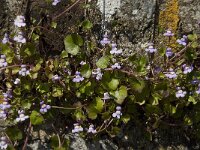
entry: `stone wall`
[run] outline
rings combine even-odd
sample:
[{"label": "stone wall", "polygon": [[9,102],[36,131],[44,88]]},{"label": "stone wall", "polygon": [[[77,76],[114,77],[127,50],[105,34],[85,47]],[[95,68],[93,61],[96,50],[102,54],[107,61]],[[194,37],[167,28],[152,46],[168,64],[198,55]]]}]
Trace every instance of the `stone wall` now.
[{"label": "stone wall", "polygon": [[[105,17],[107,24],[107,30],[114,40],[116,40],[119,45],[127,55],[133,51],[139,51],[143,46],[144,43],[157,41],[156,36],[162,33],[158,31],[158,27],[164,30],[170,28],[178,35],[195,32],[199,34],[200,32],[200,0],[106,0]],[[111,139],[106,136],[100,140],[87,142],[82,139],[82,138],[71,135],[67,135],[71,140],[71,149],[81,149],[85,150],[90,149],[122,149],[152,149],[166,147],[173,149],[186,149],[190,142],[185,135],[178,136],[179,132],[177,128],[174,128],[170,131],[163,132],[159,131],[155,131],[155,141],[149,142],[144,140],[142,131],[134,124],[130,123],[129,125],[123,128],[121,135],[115,139]],[[20,12],[25,12],[27,7],[26,3],[23,4],[21,0],[8,0],[0,3],[0,35],[4,34],[6,30],[11,28],[13,23],[14,15]],[[92,10],[91,18],[93,18],[94,26],[96,29],[101,30],[101,18],[103,10],[103,0],[90,0],[96,6],[95,10]],[[72,19],[68,19],[68,24],[65,24],[65,17],[61,18],[60,23],[61,24],[56,32],[60,33],[67,34],[69,28],[64,28],[74,24],[73,23],[77,18],[80,13],[77,9],[73,10],[76,17]],[[41,147],[41,141],[32,141],[28,144],[30,149],[45,149],[44,142]],[[35,1],[31,4],[36,12],[38,10],[36,6],[45,7],[45,4],[39,1]],[[57,46],[55,45],[54,49],[62,48],[62,43]],[[194,143],[193,148],[199,149],[198,144]],[[44,35],[44,37],[51,37],[51,33]],[[170,140],[170,138],[173,134],[175,138]],[[63,0],[62,3],[64,8],[65,0]],[[58,40],[62,41],[62,37],[57,38]],[[22,9],[17,9],[20,5]],[[52,12],[56,11],[53,7]],[[102,32],[97,35],[100,36]],[[60,6],[57,10],[61,9]],[[45,42],[51,42],[51,40]],[[95,13],[95,17],[93,17]]]}]

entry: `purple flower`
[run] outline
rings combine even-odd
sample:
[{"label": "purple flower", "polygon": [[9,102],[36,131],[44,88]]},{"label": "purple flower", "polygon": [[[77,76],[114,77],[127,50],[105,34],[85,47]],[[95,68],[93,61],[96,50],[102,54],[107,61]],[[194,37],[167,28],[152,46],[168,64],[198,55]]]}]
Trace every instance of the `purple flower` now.
[{"label": "purple flower", "polygon": [[72,133],[78,133],[83,131],[83,128],[77,123],[74,124],[74,129],[72,129]]},{"label": "purple flower", "polygon": [[121,54],[122,52],[122,50],[118,50],[116,46],[117,46],[114,42],[112,45],[112,50],[111,48],[110,54]]},{"label": "purple flower", "polygon": [[4,120],[8,119],[7,118],[7,112],[4,110],[0,110],[0,118]]},{"label": "purple flower", "polygon": [[18,78],[16,78],[14,82],[15,86],[16,85],[20,83],[20,79]]},{"label": "purple flower", "polygon": [[9,109],[11,106],[8,102],[9,101],[4,101],[4,102],[0,104],[0,109],[3,110]]},{"label": "purple flower", "polygon": [[19,15],[19,17],[18,15],[14,21],[14,25],[16,25],[18,27],[25,27],[26,25],[25,21],[25,17],[21,15]]},{"label": "purple flower", "polygon": [[56,81],[61,79],[61,77],[56,74],[56,76],[55,74],[52,78],[52,81]]},{"label": "purple flower", "polygon": [[18,32],[18,35],[14,36],[14,39],[13,40],[19,43],[26,43],[26,40],[23,36],[22,32]]},{"label": "purple flower", "polygon": [[94,125],[92,123],[89,127],[88,131],[86,132],[90,133],[94,133],[93,134],[97,133],[96,129],[94,129]]},{"label": "purple flower", "polygon": [[5,150],[3,149],[7,149],[8,145],[8,142],[6,137],[4,136],[0,138],[0,149]]},{"label": "purple flower", "polygon": [[196,91],[197,94],[200,94],[200,87],[198,87],[198,89]]},{"label": "purple flower", "polygon": [[186,66],[186,64],[182,65],[183,69],[183,73],[186,74],[187,74],[191,72],[192,72],[193,68],[192,66]]},{"label": "purple flower", "polygon": [[110,44],[110,39],[109,41],[108,37],[107,33],[103,35],[103,39],[100,41],[101,45],[105,46],[106,44]]},{"label": "purple flower", "polygon": [[75,78],[73,78],[73,82],[78,82],[76,83],[83,81],[85,79],[81,76],[80,72],[76,71],[75,76]]},{"label": "purple flower", "polygon": [[110,99],[110,96],[108,92],[106,92],[105,91],[104,96],[102,99],[106,100]]},{"label": "purple flower", "polygon": [[40,112],[44,114],[45,113],[51,108],[51,106],[44,103],[44,101],[41,101],[40,103],[41,107]]},{"label": "purple flower", "polygon": [[19,71],[19,75],[24,76],[26,76],[30,74],[30,71],[26,69],[26,65],[21,65],[21,70]]},{"label": "purple flower", "polygon": [[6,67],[7,66],[6,57],[5,55],[1,55],[0,58],[0,67]]},{"label": "purple flower", "polygon": [[24,121],[30,117],[24,114],[25,113],[24,110],[20,110],[18,111],[19,117],[16,118],[16,122],[20,122]]},{"label": "purple flower", "polygon": [[155,49],[151,44],[149,47],[144,50],[147,52],[153,53],[157,51],[157,49]]},{"label": "purple flower", "polygon": [[92,75],[95,75],[96,76],[96,80],[101,80],[103,75],[100,68],[96,68],[98,69],[94,69],[92,73]]},{"label": "purple flower", "polygon": [[7,100],[12,98],[12,89],[8,89],[5,94],[4,92],[3,94],[5,102],[6,100],[7,102]]},{"label": "purple flower", "polygon": [[195,79],[191,81],[191,84],[198,84],[200,81],[197,79]]},{"label": "purple flower", "polygon": [[113,69],[121,69],[121,67],[119,63],[116,63],[110,67]]},{"label": "purple flower", "polygon": [[174,32],[173,34],[172,31],[169,29],[162,35],[169,37],[174,36]]},{"label": "purple flower", "polygon": [[176,88],[179,90],[176,92],[176,96],[177,98],[184,97],[186,97],[184,96],[188,93],[185,91],[183,91],[180,87]]},{"label": "purple flower", "polygon": [[116,109],[116,113],[115,111],[112,115],[113,118],[118,118],[119,120],[122,115],[121,110],[121,106],[117,106]]},{"label": "purple flower", "polygon": [[168,71],[168,72],[165,73],[165,76],[171,79],[173,78],[177,78],[177,76],[173,69],[171,67]]},{"label": "purple flower", "polygon": [[3,44],[5,44],[9,42],[9,37],[7,33],[6,34],[5,32],[4,37],[2,41]]},{"label": "purple flower", "polygon": [[181,45],[186,46],[187,44],[187,36],[185,35],[184,34],[182,38],[177,40],[177,42]]},{"label": "purple flower", "polygon": [[82,62],[81,60],[80,65],[85,65],[87,63],[83,61]]},{"label": "purple flower", "polygon": [[166,53],[165,53],[167,57],[171,57],[173,54],[172,49],[171,48],[167,48],[166,51]]},{"label": "purple flower", "polygon": [[60,0],[54,0],[52,3],[53,6],[55,6],[62,1]]}]

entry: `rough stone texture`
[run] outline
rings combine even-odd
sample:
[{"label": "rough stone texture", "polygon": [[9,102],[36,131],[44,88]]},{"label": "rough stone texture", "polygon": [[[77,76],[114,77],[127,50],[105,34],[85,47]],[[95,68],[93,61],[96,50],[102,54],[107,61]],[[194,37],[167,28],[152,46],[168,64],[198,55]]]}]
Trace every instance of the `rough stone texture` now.
[{"label": "rough stone texture", "polygon": [[180,8],[180,21],[181,19],[180,24],[180,29],[182,32],[189,33],[193,31],[198,32],[199,35],[200,33],[200,1],[198,0],[179,0]]},{"label": "rough stone texture", "polygon": [[[106,0],[106,21],[108,21],[108,29],[113,36],[112,38],[121,46],[127,55],[133,51],[138,51],[142,48],[144,43],[154,40],[154,36],[156,33],[155,29],[159,24],[157,13],[165,8],[165,4],[168,0]],[[74,150],[95,150],[114,150],[121,149],[119,150],[138,149],[177,149],[181,150],[194,149],[199,149],[199,145],[194,142],[193,145],[190,145],[191,139],[189,139],[183,134],[179,132],[177,128],[173,128],[169,131],[156,131],[154,135],[154,141],[150,142],[144,139],[144,135],[141,129],[131,123],[122,131],[122,135],[118,136],[115,140],[105,137],[97,141],[86,141],[80,137],[74,136],[70,136],[71,142],[70,148]],[[178,27],[180,33],[200,32],[199,24],[200,22],[200,0],[179,0],[179,13],[180,21]],[[6,28],[13,23],[13,19],[16,18],[12,15],[23,10],[16,9],[22,2],[18,0],[7,0],[0,3],[0,36],[4,33]],[[65,16],[60,20],[58,28],[59,33],[63,33],[67,34],[69,28],[65,28],[68,24],[69,26],[73,25],[73,22],[78,19],[79,10],[74,10],[75,17],[73,18],[68,15],[67,22]],[[47,145],[49,144],[48,141],[41,140],[40,137],[33,139],[28,145],[28,149],[36,150],[49,149]],[[101,12],[102,10],[102,4],[103,0],[98,0],[98,2],[95,1]],[[46,6],[41,2],[35,0],[33,6],[41,5],[41,8]],[[44,37],[47,43],[52,41],[51,39],[47,39],[46,37],[52,37],[51,33],[49,33]],[[58,46],[54,45],[54,49],[61,47],[58,42]],[[38,11],[38,10],[35,6],[33,10]],[[52,47],[45,46],[49,49],[52,49]],[[56,36],[58,41],[61,39]],[[57,11],[53,9],[52,12]],[[60,7],[58,9],[62,10]]]}]

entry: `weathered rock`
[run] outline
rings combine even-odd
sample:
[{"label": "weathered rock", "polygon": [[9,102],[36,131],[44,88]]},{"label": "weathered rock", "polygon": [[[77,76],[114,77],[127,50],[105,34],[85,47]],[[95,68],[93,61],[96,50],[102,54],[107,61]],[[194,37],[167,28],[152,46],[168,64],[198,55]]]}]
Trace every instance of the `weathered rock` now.
[{"label": "weathered rock", "polygon": [[179,0],[180,10],[179,15],[180,13],[180,30],[185,33],[189,33],[195,31],[193,32],[198,32],[199,35],[200,33],[200,1],[198,0]]}]

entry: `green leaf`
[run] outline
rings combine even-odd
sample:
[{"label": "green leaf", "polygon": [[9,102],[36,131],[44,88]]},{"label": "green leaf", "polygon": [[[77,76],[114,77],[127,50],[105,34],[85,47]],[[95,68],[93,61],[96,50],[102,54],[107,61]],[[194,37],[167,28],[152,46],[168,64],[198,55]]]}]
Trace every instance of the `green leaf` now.
[{"label": "green leaf", "polygon": [[170,114],[175,114],[177,110],[177,108],[176,107],[171,105],[172,104],[165,104],[164,107],[164,111]]},{"label": "green leaf", "polygon": [[47,83],[38,83],[36,88],[41,94],[46,93],[50,91],[50,85]]},{"label": "green leaf", "polygon": [[77,121],[78,120],[85,120],[86,118],[84,114],[81,110],[76,110],[74,113],[74,115]]},{"label": "green leaf", "polygon": [[34,72],[38,72],[40,70],[41,66],[42,65],[38,63],[37,65],[36,63],[36,66],[32,68],[33,73]]},{"label": "green leaf", "polygon": [[14,75],[18,73],[21,68],[19,67],[12,67],[12,75]]},{"label": "green leaf", "polygon": [[74,34],[73,34],[66,36],[66,38],[64,40],[65,50],[69,53],[73,55],[77,55],[80,49],[80,46],[84,45],[83,44],[83,40],[80,35]]},{"label": "green leaf", "polygon": [[16,127],[9,127],[6,129],[6,133],[8,136],[12,141],[21,140],[23,138],[21,130],[20,130]]},{"label": "green leaf", "polygon": [[191,48],[197,48],[198,47],[198,43],[195,41],[196,42],[192,42],[191,46],[193,47]]},{"label": "green leaf", "polygon": [[61,58],[64,59],[62,58],[67,58],[68,56],[68,52],[65,50],[63,50],[61,54]]},{"label": "green leaf", "polygon": [[98,68],[104,69],[107,68],[108,64],[109,66],[109,62],[110,60],[108,56],[104,56],[102,57],[98,60],[96,64]]},{"label": "green leaf", "polygon": [[91,108],[88,112],[88,118],[89,118],[93,120],[97,118],[97,113],[95,111],[91,111]]},{"label": "green leaf", "polygon": [[53,87],[52,96],[55,97],[59,97],[63,96],[63,88],[59,87]]},{"label": "green leaf", "polygon": [[189,95],[188,101],[194,104],[194,105],[198,103],[197,102],[194,97],[190,96]]},{"label": "green leaf", "polygon": [[51,147],[55,148],[59,146],[59,141],[57,136],[55,135],[51,137],[50,140]]},{"label": "green leaf", "polygon": [[198,39],[197,35],[195,34],[190,34],[187,36],[190,41],[194,41]]},{"label": "green leaf", "polygon": [[122,104],[127,96],[127,87],[125,86],[121,86],[118,91],[115,91],[114,94],[115,98],[116,96],[115,102],[119,104]]},{"label": "green leaf", "polygon": [[91,69],[90,68],[89,64],[85,64],[87,65],[83,65],[80,72],[81,72],[81,75],[86,78],[90,78],[90,77],[92,73]]},{"label": "green leaf", "polygon": [[97,111],[99,113],[102,111],[104,104],[103,100],[99,97],[96,97],[95,101],[94,105],[95,103],[94,107]]},{"label": "green leaf", "polygon": [[57,26],[57,22],[51,22],[51,26],[52,28],[56,28]]},{"label": "green leaf", "polygon": [[107,83],[110,90],[116,90],[119,84],[119,80],[117,79],[113,79],[115,78],[111,79],[111,81]]},{"label": "green leaf", "polygon": [[140,93],[141,93],[145,86],[145,82],[142,80],[135,79],[131,78],[133,79],[129,79],[129,81],[133,89],[134,90]]},{"label": "green leaf", "polygon": [[103,100],[99,97],[98,97],[88,106],[87,110],[88,116],[90,119],[96,119],[97,118],[97,114],[101,113],[103,109],[104,104]]},{"label": "green leaf", "polygon": [[93,24],[88,20],[86,20],[82,22],[82,27],[87,30],[91,29],[93,26]]},{"label": "green leaf", "polygon": [[44,119],[42,115],[36,111],[32,111],[31,115],[30,116],[30,120],[33,125],[38,125],[43,123],[44,121]]},{"label": "green leaf", "polygon": [[20,56],[27,57],[33,56],[35,53],[36,52],[35,45],[31,43],[26,43],[28,44],[24,45],[20,51]]},{"label": "green leaf", "polygon": [[130,121],[130,115],[123,115],[122,117],[122,121],[126,124]]}]

